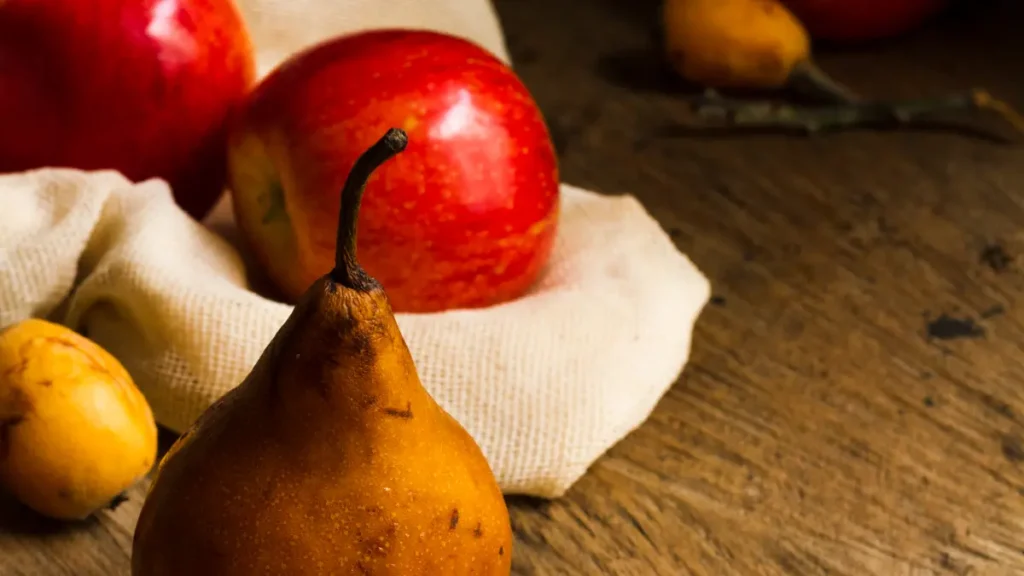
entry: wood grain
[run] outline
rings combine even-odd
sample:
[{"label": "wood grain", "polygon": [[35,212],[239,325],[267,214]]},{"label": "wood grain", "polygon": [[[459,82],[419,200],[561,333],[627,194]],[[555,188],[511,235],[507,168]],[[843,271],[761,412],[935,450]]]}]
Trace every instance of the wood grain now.
[{"label": "wood grain", "polygon": [[[658,65],[651,43],[656,6],[652,0],[504,0],[497,2],[518,69],[544,109],[558,143],[565,181],[609,193],[635,193],[712,281],[716,297],[698,323],[691,364],[648,421],[600,460],[566,497],[551,503],[513,497],[515,574],[726,575],[1008,575],[1024,573],[1024,310],[1019,304],[1024,286],[1024,147],[1003,145],[969,132],[862,132],[811,138],[780,136],[706,137],[679,130],[687,115],[677,87]],[[1024,5],[1006,0],[938,23],[919,34],[864,51],[823,54],[821,65],[858,90],[878,96],[910,97],[979,85],[1024,106],[1021,33]],[[0,506],[0,575],[126,575],[132,528],[144,494],[140,485],[124,504],[79,527],[41,521],[8,502]],[[987,133],[1008,134],[997,122],[981,122]]]}]

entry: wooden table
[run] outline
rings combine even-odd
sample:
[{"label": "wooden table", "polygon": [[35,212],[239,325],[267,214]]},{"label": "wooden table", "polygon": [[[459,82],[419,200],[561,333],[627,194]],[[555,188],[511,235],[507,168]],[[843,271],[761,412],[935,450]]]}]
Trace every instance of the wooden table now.
[{"label": "wooden table", "polygon": [[[656,5],[653,0],[505,0],[498,3],[518,68],[545,110],[559,146],[565,181],[607,193],[635,193],[714,283],[715,298],[698,323],[691,365],[647,423],[610,451],[563,499],[551,503],[512,498],[516,574],[731,575],[1006,575],[1024,573],[1024,311],[1017,304],[1023,289],[1024,149],[948,132],[851,133],[811,139],[785,136],[699,137],[671,129],[685,120],[686,108],[660,70],[649,46]],[[920,34],[861,53],[822,55],[821,64],[847,83],[869,94],[908,97],[979,85],[1024,106],[1022,5],[1009,0],[974,18],[943,22]],[[122,575],[128,570],[131,535],[144,487],[139,486],[122,505],[77,528],[43,521],[6,502],[0,510],[0,575]]]}]

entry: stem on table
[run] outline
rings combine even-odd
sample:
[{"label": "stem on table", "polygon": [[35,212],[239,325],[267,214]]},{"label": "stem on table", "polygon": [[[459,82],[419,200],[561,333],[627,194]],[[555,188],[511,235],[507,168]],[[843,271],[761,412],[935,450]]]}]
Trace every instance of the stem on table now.
[{"label": "stem on table", "polygon": [[858,100],[815,106],[802,106],[763,101],[750,101],[727,99],[712,91],[706,92],[703,99],[696,104],[696,115],[703,125],[763,129],[768,128],[799,129],[809,133],[815,133],[876,125],[910,125],[924,117],[942,113],[972,111],[989,111],[998,115],[1024,136],[1024,117],[1010,105],[993,97],[985,90],[975,89],[961,93],[954,93],[936,98],[894,101],[876,101]]}]

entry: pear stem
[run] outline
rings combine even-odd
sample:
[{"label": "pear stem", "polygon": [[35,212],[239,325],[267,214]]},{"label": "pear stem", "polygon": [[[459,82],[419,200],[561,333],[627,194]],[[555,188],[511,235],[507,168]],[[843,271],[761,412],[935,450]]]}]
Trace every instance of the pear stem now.
[{"label": "pear stem", "polygon": [[823,103],[836,104],[854,104],[862,99],[847,87],[841,84],[830,76],[810,60],[804,60],[796,65],[791,72],[788,81],[789,87],[795,92],[805,96],[811,97]]},{"label": "pear stem", "polygon": [[331,280],[348,288],[364,292],[375,289],[380,286],[360,265],[357,258],[357,220],[362,197],[369,178],[377,168],[406,148],[408,141],[407,135],[402,129],[392,128],[357,159],[349,173],[341,193],[341,201],[336,246],[335,266],[330,275]]}]

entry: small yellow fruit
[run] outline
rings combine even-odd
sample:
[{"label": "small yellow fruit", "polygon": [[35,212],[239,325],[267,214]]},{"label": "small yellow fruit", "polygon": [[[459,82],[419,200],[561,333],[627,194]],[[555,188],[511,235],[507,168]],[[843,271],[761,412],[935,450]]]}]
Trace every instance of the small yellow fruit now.
[{"label": "small yellow fruit", "polygon": [[60,519],[83,519],[102,507],[140,479],[151,469],[157,454],[157,429],[150,407],[121,364],[97,344],[65,327],[38,319],[29,319],[0,331],[0,485],[27,506],[44,515]]},{"label": "small yellow fruit", "polygon": [[665,45],[670,63],[681,76],[700,85],[715,88],[750,88],[773,89],[784,86],[796,68],[810,59],[810,39],[802,24],[786,7],[776,0],[664,0],[662,15]]}]

